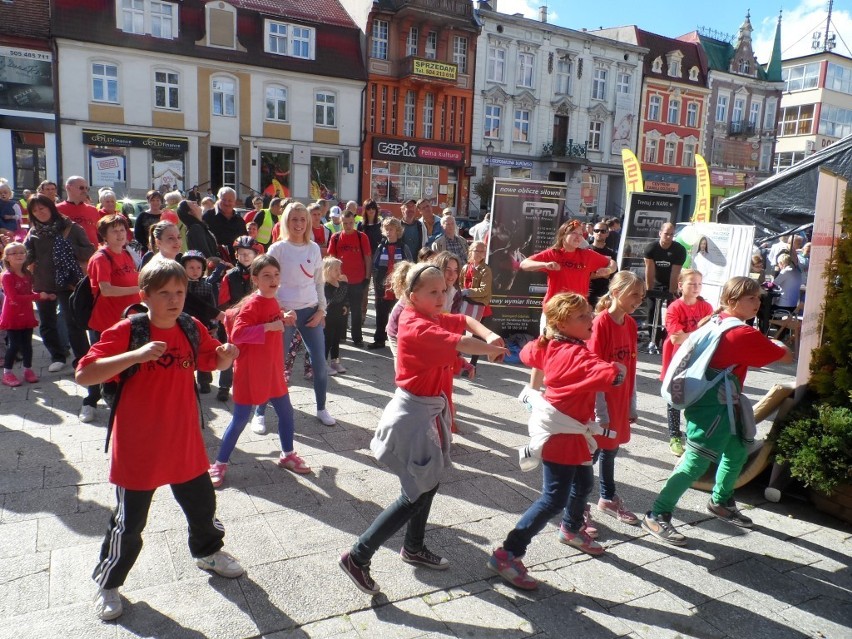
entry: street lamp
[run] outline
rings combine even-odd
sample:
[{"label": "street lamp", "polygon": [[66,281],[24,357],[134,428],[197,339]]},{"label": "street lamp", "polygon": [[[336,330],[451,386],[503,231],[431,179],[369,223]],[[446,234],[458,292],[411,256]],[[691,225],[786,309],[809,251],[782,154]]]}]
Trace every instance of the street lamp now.
[{"label": "street lamp", "polygon": [[491,165],[491,161],[493,153],[494,148],[493,144],[490,140],[486,148],[486,164],[488,167],[488,172],[489,176],[493,175],[493,169]]}]

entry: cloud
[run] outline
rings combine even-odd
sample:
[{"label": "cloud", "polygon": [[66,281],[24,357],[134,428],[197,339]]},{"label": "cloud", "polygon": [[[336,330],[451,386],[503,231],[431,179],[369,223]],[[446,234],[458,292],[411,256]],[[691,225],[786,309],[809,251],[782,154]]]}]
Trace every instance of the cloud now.
[{"label": "cloud", "polygon": [[[782,14],[781,33],[782,59],[789,59],[814,53],[812,46],[813,32],[824,32],[827,13],[827,7],[824,0],[803,0],[792,9],[785,9]],[[758,60],[761,64],[766,64],[770,58],[774,42],[777,15],[761,17],[759,24],[754,15],[752,21],[755,30],[753,36],[754,49]],[[850,11],[837,9],[835,4],[835,9],[832,14],[831,32],[836,35],[836,46],[833,52],[852,57],[852,15]],[[845,43],[840,39],[841,34],[845,38]]]},{"label": "cloud", "polygon": [[[527,18],[538,19],[539,15],[539,7],[543,6],[548,4],[547,0],[496,0],[497,10],[501,13],[512,15],[519,13]],[[548,22],[555,23],[558,19],[557,13],[550,8],[548,11]]]}]

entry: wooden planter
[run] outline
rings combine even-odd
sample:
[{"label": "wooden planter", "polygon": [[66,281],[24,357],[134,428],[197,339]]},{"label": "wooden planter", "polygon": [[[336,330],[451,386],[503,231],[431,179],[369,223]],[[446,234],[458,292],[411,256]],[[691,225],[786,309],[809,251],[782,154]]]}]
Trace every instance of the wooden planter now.
[{"label": "wooden planter", "polygon": [[852,484],[842,484],[830,495],[826,495],[818,491],[812,489],[809,491],[811,500],[815,507],[820,511],[831,515],[847,523],[852,524]]}]

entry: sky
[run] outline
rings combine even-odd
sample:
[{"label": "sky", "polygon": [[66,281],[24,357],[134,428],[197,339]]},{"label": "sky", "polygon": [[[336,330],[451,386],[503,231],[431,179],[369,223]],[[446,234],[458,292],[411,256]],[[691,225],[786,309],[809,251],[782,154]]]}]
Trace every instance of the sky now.
[{"label": "sky", "polygon": [[[511,14],[521,13],[530,18],[538,18],[540,5],[548,5],[548,22],[573,29],[594,29],[634,24],[645,30],[674,38],[703,26],[735,37],[744,19],[746,10],[750,8],[755,53],[759,63],[766,64],[771,54],[779,10],[782,9],[782,59],[812,54],[813,32],[825,30],[828,4],[827,0],[718,0],[705,4],[674,3],[670,0],[602,0],[600,5],[594,2],[571,0],[496,0],[498,12]],[[832,32],[837,34],[835,52],[852,58],[852,0],[835,0],[832,16]]]}]

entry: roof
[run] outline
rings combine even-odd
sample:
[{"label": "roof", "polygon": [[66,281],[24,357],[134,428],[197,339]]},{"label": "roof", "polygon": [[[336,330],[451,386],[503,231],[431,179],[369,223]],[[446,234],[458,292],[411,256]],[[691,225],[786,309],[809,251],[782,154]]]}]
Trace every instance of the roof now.
[{"label": "roof", "polygon": [[357,28],[357,26],[338,0],[312,0],[308,2],[304,0],[229,0],[229,3],[239,9],[254,10],[270,16],[301,19],[313,22],[319,22],[336,26]]},{"label": "roof", "polygon": [[[671,38],[636,28],[637,41],[640,46],[648,47],[649,51],[644,60],[644,73],[646,77],[657,77],[668,80],[674,79],[668,76],[665,63],[666,55],[678,49],[683,55],[681,66],[683,75],[678,81],[687,84],[704,87],[706,86],[706,67],[700,54],[698,45],[692,42]],[[660,72],[653,72],[653,61],[660,56],[664,62],[664,66]],[[697,80],[693,81],[689,79],[689,70],[693,67],[698,67],[699,71]]]},{"label": "roof", "polygon": [[[728,42],[719,40],[698,34],[698,39],[707,57],[709,69],[727,73],[731,73],[730,66],[736,52],[735,47]],[[757,80],[768,80],[766,71],[759,63],[757,66]]]}]

